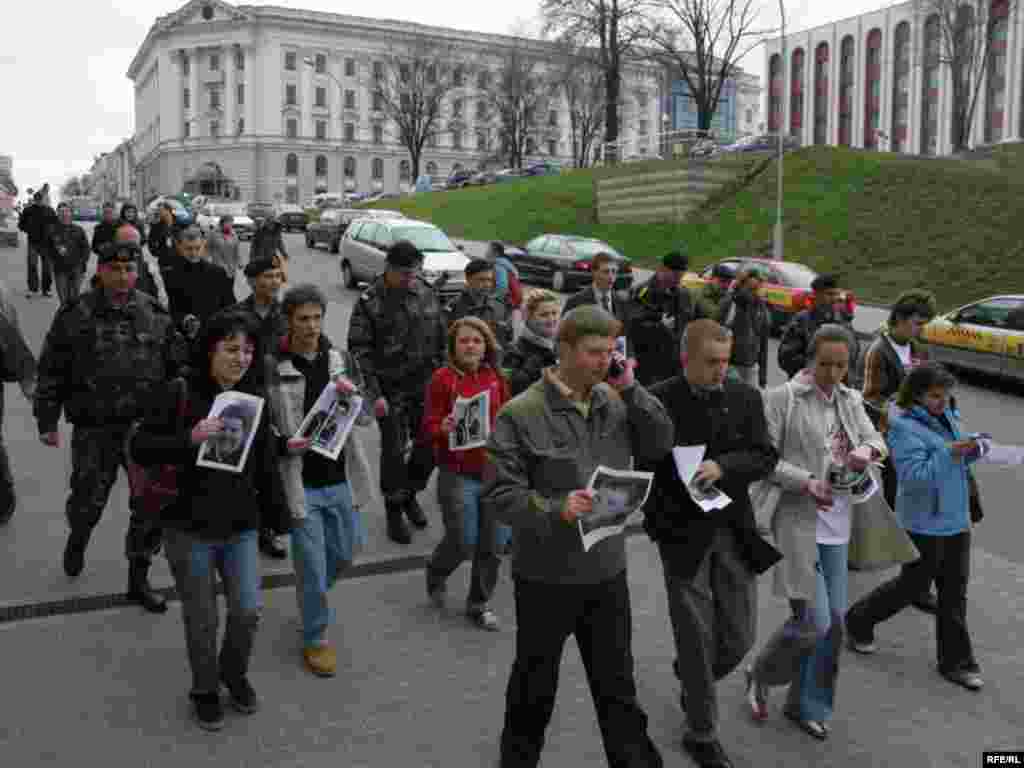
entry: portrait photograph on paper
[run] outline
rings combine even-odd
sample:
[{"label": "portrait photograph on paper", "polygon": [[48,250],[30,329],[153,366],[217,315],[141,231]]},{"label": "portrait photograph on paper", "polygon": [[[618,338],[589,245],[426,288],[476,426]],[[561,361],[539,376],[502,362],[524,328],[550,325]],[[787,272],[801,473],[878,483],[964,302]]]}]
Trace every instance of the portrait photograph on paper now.
[{"label": "portrait photograph on paper", "polygon": [[452,431],[449,435],[449,449],[453,451],[467,450],[485,446],[489,437],[490,425],[489,391],[485,390],[470,398],[457,397],[452,414],[455,423]]},{"label": "portrait photograph on paper", "polygon": [[593,492],[593,508],[590,513],[579,518],[578,523],[585,551],[603,539],[623,531],[631,515],[642,507],[649,493],[653,480],[653,473],[611,469],[600,465],[592,476],[587,488]]},{"label": "portrait photograph on paper", "polygon": [[211,436],[200,448],[197,460],[197,466],[238,473],[243,471],[253,441],[260,422],[264,402],[263,398],[241,392],[229,391],[222,393],[215,398],[207,418],[220,418],[223,423],[222,431]]},{"label": "portrait photograph on paper", "polygon": [[360,395],[353,393],[342,394],[338,392],[333,382],[329,382],[324,388],[313,406],[307,414],[294,437],[311,440],[310,450],[335,460],[339,457],[346,441],[362,409],[363,399]]}]

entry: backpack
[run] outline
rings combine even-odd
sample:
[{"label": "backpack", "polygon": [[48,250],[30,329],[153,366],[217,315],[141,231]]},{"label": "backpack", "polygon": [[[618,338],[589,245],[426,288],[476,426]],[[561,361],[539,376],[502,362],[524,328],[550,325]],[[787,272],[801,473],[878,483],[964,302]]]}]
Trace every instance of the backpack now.
[{"label": "backpack", "polygon": [[[160,464],[149,466],[142,466],[133,460],[130,448],[132,440],[139,430],[140,422],[136,421],[129,430],[125,439],[124,452],[131,499],[134,509],[149,518],[158,517],[161,512],[175,502],[178,496],[178,467],[174,464]],[[177,393],[176,408],[176,432],[182,432],[186,425],[188,406],[188,386],[185,378],[177,378],[172,383],[172,389]]]}]

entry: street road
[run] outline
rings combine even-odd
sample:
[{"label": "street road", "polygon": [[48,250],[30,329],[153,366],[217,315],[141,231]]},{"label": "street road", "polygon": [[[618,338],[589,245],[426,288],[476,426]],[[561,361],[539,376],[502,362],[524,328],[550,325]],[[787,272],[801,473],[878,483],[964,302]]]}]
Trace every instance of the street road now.
[{"label": "street road", "polygon": [[[70,427],[62,423],[62,447],[56,450],[39,444],[30,407],[15,384],[6,387],[4,436],[8,443],[20,504],[12,521],[0,531],[0,606],[81,596],[123,592],[127,584],[122,542],[127,518],[127,487],[123,477],[116,486],[109,507],[89,546],[84,574],[71,583],[61,571],[60,558],[66,535],[64,512],[70,464],[68,454]],[[1024,525],[1016,495],[1022,485],[1015,470],[984,468],[977,469],[988,517],[976,530],[976,546],[1014,562],[1024,562],[1021,544]],[[290,283],[311,282],[323,288],[329,301],[324,331],[337,343],[345,344],[348,318],[358,293],[341,288],[337,256],[323,249],[307,250],[301,234],[289,234],[285,238],[291,257],[289,271]],[[962,385],[958,399],[970,429],[991,432],[1004,443],[1024,442],[1024,412],[1017,388],[986,381],[972,381]],[[25,247],[23,238],[19,249],[0,248],[0,260],[30,346],[38,352],[57,305],[55,300],[25,299]],[[425,532],[415,532],[412,547],[400,547],[385,539],[381,499],[363,512],[369,535],[364,561],[429,552],[438,540],[442,529],[432,486],[420,499],[432,523]],[[172,582],[164,560],[159,557],[153,575],[157,586],[169,586]],[[291,564],[265,561],[266,571],[289,572]],[[248,295],[249,290],[240,276],[235,289],[239,300]],[[372,426],[371,460],[376,467],[377,429]],[[877,317],[859,325],[862,330],[878,328]],[[773,369],[769,382],[778,384],[783,378]],[[243,244],[243,255],[247,257],[248,246]],[[769,360],[775,360],[774,345]]]}]

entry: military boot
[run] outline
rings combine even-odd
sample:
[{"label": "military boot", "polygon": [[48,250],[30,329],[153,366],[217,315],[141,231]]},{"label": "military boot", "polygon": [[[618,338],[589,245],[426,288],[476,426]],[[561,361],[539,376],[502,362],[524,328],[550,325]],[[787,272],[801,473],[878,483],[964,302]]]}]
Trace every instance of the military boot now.
[{"label": "military boot", "polygon": [[407,545],[411,543],[411,534],[404,518],[404,504],[400,501],[394,500],[390,500],[385,503],[386,508],[387,530],[388,538],[397,543]]},{"label": "military boot", "polygon": [[91,529],[71,529],[63,555],[63,567],[66,574],[71,578],[75,578],[80,575],[84,567],[84,554],[91,535]]},{"label": "military boot", "polygon": [[148,581],[148,571],[150,566],[148,562],[141,560],[130,560],[129,565],[129,585],[127,595],[129,600],[139,604],[147,611],[153,613],[163,613],[167,611],[166,601],[161,595],[154,591]]},{"label": "military boot", "polygon": [[411,493],[404,506],[406,515],[409,521],[416,527],[421,529],[427,527],[428,520],[424,512],[417,501],[415,493]]}]

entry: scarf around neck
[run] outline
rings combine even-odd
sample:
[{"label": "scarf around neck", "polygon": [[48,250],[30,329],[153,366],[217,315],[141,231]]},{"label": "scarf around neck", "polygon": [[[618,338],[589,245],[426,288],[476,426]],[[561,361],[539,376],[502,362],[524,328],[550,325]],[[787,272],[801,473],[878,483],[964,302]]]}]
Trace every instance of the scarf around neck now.
[{"label": "scarf around neck", "polygon": [[519,337],[528,341],[536,346],[552,351],[554,351],[555,345],[555,340],[541,335],[532,330],[529,325],[524,323]]}]

